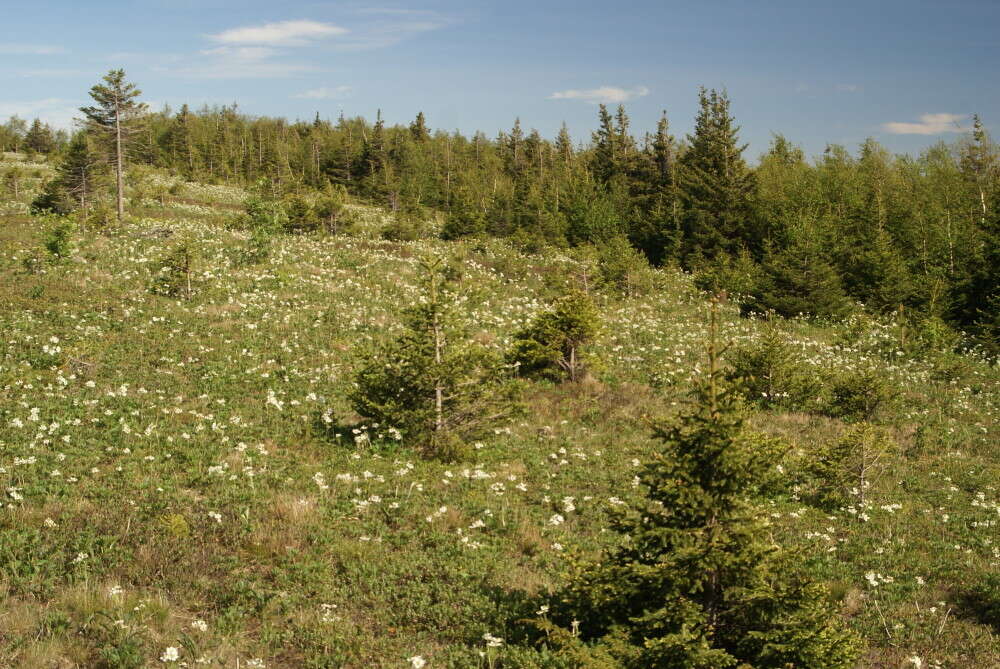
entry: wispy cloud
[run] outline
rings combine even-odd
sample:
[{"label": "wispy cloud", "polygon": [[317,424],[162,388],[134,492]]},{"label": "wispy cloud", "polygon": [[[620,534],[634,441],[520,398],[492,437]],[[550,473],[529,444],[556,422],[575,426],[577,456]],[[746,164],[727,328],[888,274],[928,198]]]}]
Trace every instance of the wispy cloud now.
[{"label": "wispy cloud", "polygon": [[349,30],[333,24],[309,20],[291,20],[252,26],[237,27],[208,36],[214,41],[225,44],[242,45],[304,46],[319,40],[345,35]]},{"label": "wispy cloud", "polygon": [[305,91],[292,97],[302,99],[326,100],[324,99],[342,99],[348,97],[352,94],[353,90],[351,86],[343,85],[331,88],[327,87],[322,87]]},{"label": "wispy cloud", "polygon": [[279,78],[298,75],[319,69],[313,65],[280,60],[281,50],[267,46],[221,46],[200,51],[198,57],[187,60],[176,66],[164,69],[179,75],[208,79],[230,79]]},{"label": "wispy cloud", "polygon": [[272,57],[279,52],[275,49],[270,47],[256,46],[232,47],[226,46],[203,50],[199,53],[206,56],[217,56],[234,60],[250,62],[257,62]]},{"label": "wispy cloud", "polygon": [[457,23],[456,19],[433,11],[379,8],[358,9],[356,15],[363,17],[359,23],[353,27],[350,34],[332,44],[332,48],[341,51],[363,51],[389,47],[422,34],[448,27]]},{"label": "wispy cloud", "polygon": [[35,44],[6,44],[0,43],[0,55],[30,55],[34,56],[41,55],[56,55],[68,53],[63,46]]},{"label": "wispy cloud", "polygon": [[592,104],[605,103],[609,104],[626,102],[650,94],[650,89],[644,86],[638,86],[630,89],[611,86],[603,86],[593,89],[572,89],[554,92],[549,98],[555,100],[580,100]]},{"label": "wispy cloud", "polygon": [[920,122],[891,122],[883,124],[883,129],[890,133],[895,134],[936,135],[938,134],[962,132],[966,130],[960,122],[968,118],[967,114],[937,113],[920,115]]},{"label": "wispy cloud", "polygon": [[838,84],[835,89],[840,92],[845,92],[852,93],[859,92],[863,89],[861,87],[855,84]]},{"label": "wispy cloud", "polygon": [[79,116],[78,105],[69,100],[60,98],[47,98],[39,100],[11,102],[0,102],[0,119],[5,119],[11,116],[18,116],[24,119],[29,119],[37,118],[56,127],[69,129],[72,125],[74,117]]},{"label": "wispy cloud", "polygon": [[[451,20],[429,11],[368,9],[356,11],[357,23],[349,29],[332,23],[303,19],[237,27],[205,36],[216,45],[202,50],[195,56],[185,56],[172,63],[164,63],[157,69],[177,75],[195,78],[226,79],[281,78],[323,71],[315,51],[362,51],[390,46],[415,35],[449,25]],[[310,99],[329,99],[347,97],[350,89],[342,86],[334,88],[316,88],[295,96]],[[313,56],[306,62],[296,58],[296,53],[313,49]]]}]

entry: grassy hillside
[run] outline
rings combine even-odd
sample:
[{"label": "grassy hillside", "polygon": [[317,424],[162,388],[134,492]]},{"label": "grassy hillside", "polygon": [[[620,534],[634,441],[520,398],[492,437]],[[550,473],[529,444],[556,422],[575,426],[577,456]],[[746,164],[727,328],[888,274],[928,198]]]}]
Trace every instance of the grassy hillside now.
[{"label": "grassy hillside", "polygon": [[[352,237],[280,237],[269,260],[254,266],[239,262],[246,235],[228,225],[244,195],[235,188],[184,183],[169,198],[137,202],[134,221],[119,229],[76,232],[72,257],[58,263],[47,258],[42,244],[52,222],[28,217],[26,205],[48,168],[33,164],[19,199],[0,206],[0,667],[171,666],[176,648],[177,666],[254,667],[406,667],[418,655],[432,667],[505,667],[506,646],[486,648],[484,633],[508,639],[507,621],[520,600],[557,585],[569,554],[594,554],[615,538],[606,528],[610,511],[634,498],[637,466],[653,447],[646,418],[676,412],[703,357],[708,303],[681,272],[658,271],[656,290],[638,298],[601,297],[605,322],[598,347],[606,364],[596,379],[580,385],[530,385],[525,414],[476,445],[469,462],[432,463],[373,428],[338,434],[330,427],[352,419],[345,397],[360,348],[397,330],[400,310],[415,298],[419,255],[437,250],[460,258],[464,282],[478,289],[470,313],[482,340],[498,348],[551,298],[576,261],[562,255],[526,256],[502,243],[384,242],[376,234],[385,223],[379,212],[358,208],[362,223]],[[792,445],[765,505],[775,542],[794,548],[832,589],[844,615],[867,641],[862,667],[1000,667],[1000,587],[981,587],[1000,565],[999,372],[971,356],[897,354],[895,326],[859,320],[833,328],[788,320],[777,325],[815,377],[871,367],[892,383],[894,404],[877,418],[892,435],[892,449],[873,471],[864,506],[821,507],[806,501],[797,473],[846,431],[845,422],[814,413],[761,411],[751,419],[755,429],[783,436]],[[183,239],[200,249],[190,300],[172,299],[149,291],[153,263]],[[759,341],[768,324],[740,318],[735,304],[723,305],[724,336],[739,346]]]}]

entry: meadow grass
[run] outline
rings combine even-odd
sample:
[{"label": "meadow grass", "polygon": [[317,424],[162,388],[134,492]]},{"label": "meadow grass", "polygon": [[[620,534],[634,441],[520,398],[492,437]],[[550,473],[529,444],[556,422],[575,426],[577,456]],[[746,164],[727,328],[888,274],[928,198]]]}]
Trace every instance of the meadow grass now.
[{"label": "meadow grass", "polygon": [[[648,420],[678,412],[703,360],[708,303],[681,271],[658,270],[656,290],[636,298],[600,297],[604,325],[597,345],[604,367],[584,384],[529,384],[524,413],[474,445],[465,463],[427,461],[381,426],[355,428],[346,398],[361,349],[400,330],[400,311],[418,296],[418,257],[431,251],[457,257],[465,284],[475,289],[467,311],[480,340],[499,349],[554,297],[575,262],[563,254],[525,255],[503,242],[380,241],[381,214],[358,206],[361,228],[353,237],[284,236],[259,265],[240,261],[247,235],[231,226],[240,189],[186,184],[182,201],[144,201],[128,225],[78,233],[72,257],[28,268],[23,259],[42,248],[47,222],[26,215],[31,185],[18,201],[0,205],[0,667],[406,667],[418,655],[432,667],[503,666],[507,645],[487,648],[484,634],[509,639],[512,616],[560,583],[570,555],[593,556],[617,539],[607,528],[610,514],[636,497],[635,474],[653,447]],[[893,323],[860,321],[835,326],[787,320],[777,327],[816,376],[872,368],[892,384],[894,403],[877,417],[893,439],[890,452],[873,474],[864,504],[827,508],[810,502],[795,473],[845,432],[845,422],[812,413],[771,410],[753,414],[753,428],[786,438],[790,449],[762,506],[774,541],[795,551],[832,590],[844,616],[865,638],[864,667],[1000,667],[997,624],[977,587],[999,566],[998,370],[974,356],[899,354]],[[150,292],[156,261],[183,239],[199,250],[191,298],[177,299]],[[760,340],[764,327],[729,304],[722,307],[723,336],[738,346]]]}]

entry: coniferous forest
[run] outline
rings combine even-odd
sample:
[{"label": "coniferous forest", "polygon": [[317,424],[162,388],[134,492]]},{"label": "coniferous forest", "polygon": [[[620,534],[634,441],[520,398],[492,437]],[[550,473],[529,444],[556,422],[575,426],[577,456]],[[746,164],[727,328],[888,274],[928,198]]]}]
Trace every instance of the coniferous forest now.
[{"label": "coniferous forest", "polygon": [[[857,147],[827,146],[821,156],[807,158],[792,140],[776,134],[767,153],[748,161],[726,93],[702,89],[693,135],[674,137],[666,110],[656,128],[634,129],[623,105],[613,110],[601,104],[590,140],[575,143],[565,128],[554,138],[543,138],[519,119],[492,138],[480,132],[470,137],[431,128],[421,112],[407,128],[359,118],[315,119],[310,123],[244,116],[236,106],[147,113],[131,132],[127,155],[134,163],[166,169],[181,178],[215,184],[245,186],[261,180],[293,210],[303,207],[301,198],[336,189],[391,212],[400,221],[399,234],[415,234],[421,220],[443,215],[442,239],[484,236],[509,238],[526,249],[616,245],[625,240],[655,266],[674,265],[696,273],[702,286],[747,296],[746,309],[789,316],[842,317],[861,305],[872,313],[905,312],[916,328],[945,328],[968,335],[995,353],[999,329],[997,195],[1000,191],[1000,155],[977,117],[970,133],[954,144],[935,144],[917,156],[893,155],[872,139]],[[68,197],[105,161],[91,131],[72,135],[12,119],[0,130],[0,148],[57,156],[65,166],[59,206],[65,212],[86,199]]]},{"label": "coniferous forest", "polygon": [[726,91],[700,88],[692,131],[679,137],[667,109],[654,128],[635,128],[625,107],[599,104],[589,138],[545,137],[520,118],[495,135],[445,132],[419,112],[408,126],[346,116],[299,121],[248,115],[233,106],[151,110],[140,87],[119,68],[96,82],[72,130],[12,117],[0,129],[0,665],[14,667],[473,667],[493,669],[812,669],[1000,667],[1000,552],[996,531],[1000,506],[1000,153],[978,115],[954,143],[934,143],[916,155],[894,155],[873,139],[807,156],[793,139],[776,133],[765,153],[749,157]]}]

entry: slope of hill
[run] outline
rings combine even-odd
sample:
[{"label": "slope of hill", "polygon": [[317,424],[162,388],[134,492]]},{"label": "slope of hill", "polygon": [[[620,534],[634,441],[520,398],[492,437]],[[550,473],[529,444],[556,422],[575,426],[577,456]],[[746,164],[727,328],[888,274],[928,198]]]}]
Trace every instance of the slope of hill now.
[{"label": "slope of hill", "polygon": [[[606,529],[610,512],[634,498],[636,465],[654,449],[644,417],[671,414],[683,401],[706,340],[707,302],[682,272],[658,270],[655,291],[636,297],[600,296],[604,325],[597,347],[606,363],[597,380],[581,384],[531,384],[526,413],[475,446],[471,460],[452,464],[427,461],[374,426],[354,434],[327,429],[351,418],[346,398],[359,349],[398,330],[400,310],[416,296],[417,257],[435,251],[455,256],[478,297],[468,308],[482,339],[499,348],[547,302],[577,261],[561,254],[524,255],[502,242],[392,242],[377,239],[382,215],[361,207],[359,230],[351,237],[283,236],[260,265],[240,262],[246,234],[227,225],[244,195],[239,189],[186,183],[165,201],[142,200],[131,223],[119,229],[76,231],[71,257],[59,262],[46,259],[42,241],[53,222],[28,216],[26,205],[47,167],[33,164],[17,199],[0,203],[0,665],[17,667],[135,667],[177,663],[224,667],[402,667],[418,655],[434,666],[505,666],[506,646],[486,648],[485,633],[507,639],[506,623],[521,597],[556,585],[571,554],[592,554],[614,539]],[[858,319],[835,327],[785,320],[775,326],[811,377],[869,368],[890,383],[893,403],[878,418],[892,438],[889,450],[870,470],[863,501],[828,507],[810,503],[800,473],[848,429],[843,421],[809,412],[772,409],[754,414],[754,428],[783,436],[792,446],[767,500],[774,540],[796,549],[832,590],[868,647],[862,666],[999,667],[1000,583],[987,579],[998,570],[1000,372],[981,360],[952,354],[903,355],[893,324]],[[199,249],[190,300],[151,293],[153,263],[182,240]],[[724,336],[738,347],[760,342],[771,325],[739,316],[732,304],[723,306]]]}]

